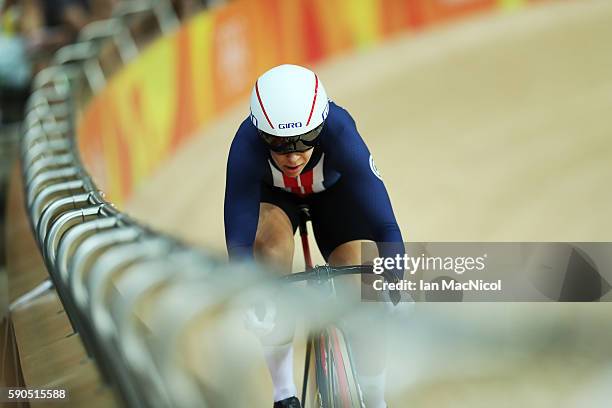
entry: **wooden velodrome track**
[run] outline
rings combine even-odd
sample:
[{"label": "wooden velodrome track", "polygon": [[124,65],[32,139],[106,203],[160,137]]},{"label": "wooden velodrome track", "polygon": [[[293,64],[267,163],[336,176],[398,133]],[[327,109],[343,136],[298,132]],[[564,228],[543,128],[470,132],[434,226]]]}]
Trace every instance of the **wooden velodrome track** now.
[{"label": "wooden velodrome track", "polygon": [[[612,105],[612,3],[605,0],[543,4],[517,13],[488,15],[414,36],[406,35],[374,49],[342,56],[316,67],[332,99],[352,112],[384,178],[406,241],[610,241],[612,237],[612,190],[607,186],[612,178],[612,122],[609,118]],[[578,406],[582,400],[598,406],[611,396],[596,381],[610,382],[610,331],[606,316],[612,311],[608,305],[487,305],[461,305],[457,307],[420,306],[425,317],[415,319],[415,332],[424,331],[434,322],[469,321],[523,340],[543,324],[545,336],[554,337],[554,330],[568,330],[576,344],[558,348],[553,338],[551,352],[516,354],[477,339],[453,342],[448,333],[419,334],[408,344],[415,352],[406,366],[388,375],[408,381],[412,386],[392,395],[389,406],[442,407],[504,406],[505,401],[540,406]],[[134,216],[197,245],[224,253],[223,202],[226,157],[234,132],[249,110],[247,100],[206,128],[141,187],[125,208]],[[259,381],[268,391],[252,400],[259,406],[269,405],[270,383],[262,363]],[[296,381],[300,381],[302,353],[296,353]],[[295,270],[302,268],[300,245],[296,245]],[[574,320],[582,320],[581,326],[571,326]],[[585,349],[595,350],[585,358]]]},{"label": "wooden velodrome track", "polygon": [[[612,236],[612,193],[608,185],[612,175],[612,122],[609,118],[612,102],[612,3],[606,0],[591,0],[543,4],[514,13],[489,14],[428,32],[400,37],[377,48],[339,57],[315,67],[332,98],[353,114],[384,178],[406,241],[610,241]],[[503,406],[506,401],[539,406],[598,406],[612,396],[604,385],[612,382],[612,332],[609,328],[610,307],[605,304],[575,305],[460,305],[419,305],[422,317],[414,317],[415,336],[405,347],[414,351],[410,363],[388,375],[410,385],[399,392],[390,392],[390,407]],[[136,218],[202,247],[224,253],[222,209],[226,158],[232,135],[249,110],[246,101],[203,130],[140,187],[125,209]],[[57,383],[78,388],[84,398],[94,390],[100,391],[99,406],[109,406],[113,397],[96,387],[99,378],[74,337],[64,338],[69,331],[64,317],[42,328],[34,321],[19,321],[19,313],[14,318],[25,379],[41,384],[59,377],[56,370],[71,367]],[[471,328],[485,327],[505,334],[523,346],[515,348],[487,343],[486,339],[466,337],[457,321]],[[261,392],[252,396],[252,406],[269,406],[270,384],[262,363],[256,369]],[[12,245],[12,257],[26,268],[34,268],[26,254],[37,249],[32,241],[23,245]],[[61,312],[59,301],[51,293],[32,307]],[[296,252],[296,269],[301,268],[301,253]],[[21,279],[11,285],[32,286]],[[42,332],[54,337],[43,342]],[[15,226],[27,233],[27,224]]]}]

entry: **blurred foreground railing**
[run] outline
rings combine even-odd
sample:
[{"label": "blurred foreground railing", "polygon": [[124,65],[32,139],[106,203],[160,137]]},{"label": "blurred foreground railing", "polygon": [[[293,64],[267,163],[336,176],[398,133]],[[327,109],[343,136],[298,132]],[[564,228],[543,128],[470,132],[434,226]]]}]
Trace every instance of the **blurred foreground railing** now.
[{"label": "blurred foreground railing", "polygon": [[[57,51],[52,65],[36,76],[24,123],[21,144],[21,159],[27,211],[33,232],[49,272],[50,278],[62,301],[75,331],[79,334],[88,352],[96,361],[107,381],[115,387],[127,405],[137,407],[160,406],[207,406],[203,388],[184,375],[171,347],[175,346],[177,335],[189,320],[222,299],[215,285],[212,290],[217,296],[194,303],[197,293],[181,296],[189,301],[172,310],[176,315],[172,331],[158,332],[153,345],[150,330],[139,316],[151,294],[177,283],[186,287],[210,288],[215,276],[236,276],[233,291],[245,287],[258,275],[250,269],[247,280],[241,271],[215,260],[169,236],[153,231],[118,211],[97,188],[81,162],[76,144],[75,115],[86,100],[104,88],[109,73],[105,68],[105,49],[114,48],[120,64],[125,64],[136,57],[143,42],[132,24],[138,16],[149,16],[136,23],[149,27],[152,20],[157,28],[154,34],[147,28],[146,37],[167,33],[178,27],[179,21],[169,1],[127,1],[116,6],[112,19],[93,23],[83,29],[77,42]],[[180,308],[190,306],[189,312]]]}]

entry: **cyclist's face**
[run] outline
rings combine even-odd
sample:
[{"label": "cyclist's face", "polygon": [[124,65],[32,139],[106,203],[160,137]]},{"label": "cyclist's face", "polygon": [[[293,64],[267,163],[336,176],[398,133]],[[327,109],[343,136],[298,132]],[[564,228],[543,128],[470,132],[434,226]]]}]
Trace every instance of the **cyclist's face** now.
[{"label": "cyclist's face", "polygon": [[270,151],[272,157],[275,162],[283,172],[286,175],[290,177],[297,177],[304,168],[312,156],[313,148],[312,148],[303,152],[294,152],[283,154],[277,153],[273,151]]}]

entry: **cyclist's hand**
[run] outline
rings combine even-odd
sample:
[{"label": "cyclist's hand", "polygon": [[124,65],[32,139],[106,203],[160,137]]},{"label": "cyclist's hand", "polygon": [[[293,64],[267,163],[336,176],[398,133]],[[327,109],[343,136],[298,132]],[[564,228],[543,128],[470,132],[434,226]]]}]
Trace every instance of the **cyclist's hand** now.
[{"label": "cyclist's hand", "polygon": [[[399,290],[390,290],[388,291],[389,295],[389,298],[393,304],[395,306],[399,305],[398,304],[401,300],[401,294]],[[399,279],[397,275],[392,271],[384,271],[383,274],[384,279],[388,281],[390,283],[398,283]]]},{"label": "cyclist's hand", "polygon": [[245,327],[259,337],[263,337],[271,333],[274,329],[276,325],[276,318],[277,312],[276,307],[271,301],[266,301],[266,302],[257,306],[253,306],[247,309],[245,313],[244,320]]},{"label": "cyclist's hand", "polygon": [[394,306],[397,306],[398,304],[401,300],[401,294],[399,290],[390,290],[389,293],[389,297]]}]

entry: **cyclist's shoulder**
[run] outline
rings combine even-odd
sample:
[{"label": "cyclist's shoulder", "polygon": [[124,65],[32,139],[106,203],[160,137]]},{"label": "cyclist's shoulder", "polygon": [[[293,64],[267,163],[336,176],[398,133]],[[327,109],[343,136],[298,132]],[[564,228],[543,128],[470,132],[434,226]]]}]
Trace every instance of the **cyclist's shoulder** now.
[{"label": "cyclist's shoulder", "polygon": [[253,124],[251,120],[250,116],[247,116],[240,124],[238,128],[234,137],[234,140],[240,139],[241,140],[245,139],[250,140],[256,140],[257,134],[257,129]]},{"label": "cyclist's shoulder", "polygon": [[261,158],[265,158],[267,151],[260,139],[256,128],[252,123],[249,117],[248,117],[242,121],[235,134],[231,143],[230,155],[230,159],[233,157],[240,157],[242,159],[248,158],[256,161]]},{"label": "cyclist's shoulder", "polygon": [[348,110],[334,102],[335,101],[329,100],[329,111],[327,121],[330,123],[331,127],[342,129],[348,126],[353,127],[355,126],[355,122],[352,116],[348,111]]},{"label": "cyclist's shoulder", "polygon": [[249,116],[242,121],[237,130],[232,141],[233,148],[241,147],[246,148],[252,149],[256,151],[260,150],[262,146],[256,127],[254,126]]},{"label": "cyclist's shoulder", "polygon": [[357,130],[355,122],[351,114],[344,108],[338,105],[334,102],[330,100],[329,107],[329,114],[326,123],[326,134],[323,140],[329,143],[336,151],[343,145],[349,146],[355,142],[360,136]]}]

